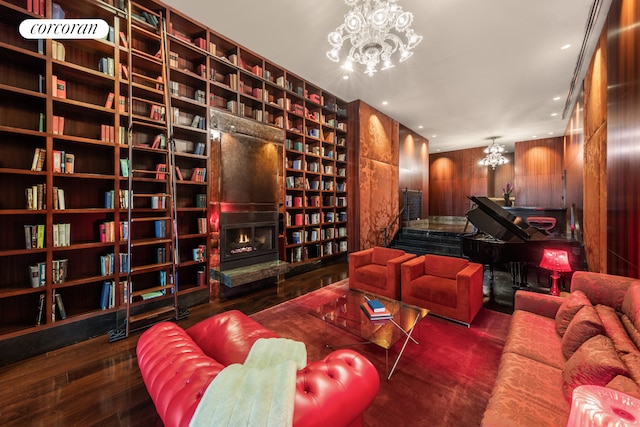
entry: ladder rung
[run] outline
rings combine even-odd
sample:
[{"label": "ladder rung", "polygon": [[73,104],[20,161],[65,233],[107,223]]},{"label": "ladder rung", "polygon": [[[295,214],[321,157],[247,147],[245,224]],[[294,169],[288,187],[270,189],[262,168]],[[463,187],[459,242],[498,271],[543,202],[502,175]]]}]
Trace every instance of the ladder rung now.
[{"label": "ladder rung", "polygon": [[132,323],[143,320],[150,319],[161,316],[161,315],[170,313],[175,311],[175,307],[171,306],[166,306],[142,313],[129,316],[129,322]]},{"label": "ladder rung", "polygon": [[139,217],[133,218],[132,217],[131,222],[146,222],[158,220],[171,220],[171,217],[167,216],[157,217],[158,216],[154,217]]}]

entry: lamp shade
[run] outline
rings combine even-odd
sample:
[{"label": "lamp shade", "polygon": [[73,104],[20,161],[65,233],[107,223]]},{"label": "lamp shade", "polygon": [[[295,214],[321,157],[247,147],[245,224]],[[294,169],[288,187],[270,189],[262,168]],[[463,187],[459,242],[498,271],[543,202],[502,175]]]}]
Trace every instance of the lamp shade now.
[{"label": "lamp shade", "polygon": [[582,385],[574,389],[570,416],[566,427],[629,427],[640,426],[640,400],[621,392],[605,387],[590,385]]},{"label": "lamp shade", "polygon": [[567,251],[563,250],[555,249],[544,249],[543,256],[539,266],[545,269],[558,272],[566,272],[573,271],[569,263]]}]

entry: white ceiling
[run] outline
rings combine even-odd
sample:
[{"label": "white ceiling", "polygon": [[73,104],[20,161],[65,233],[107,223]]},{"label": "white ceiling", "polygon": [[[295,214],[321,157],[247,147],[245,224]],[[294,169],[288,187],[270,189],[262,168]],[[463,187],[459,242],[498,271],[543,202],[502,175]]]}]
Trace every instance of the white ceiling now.
[{"label": "white ceiling", "polygon": [[[165,0],[164,3],[180,11],[219,33],[346,101],[360,99],[430,140],[430,152],[464,149],[487,145],[490,136],[501,136],[497,141],[512,151],[514,142],[563,135],[567,124],[563,111],[585,33],[585,28],[592,0],[399,0],[399,5],[414,15],[413,29],[424,38],[410,59],[394,68],[368,77],[358,67],[349,80],[343,80],[343,70],[324,56],[329,48],[326,35],[341,23],[348,7],[340,0],[188,0]],[[571,44],[570,48],[562,50],[564,44]]]}]

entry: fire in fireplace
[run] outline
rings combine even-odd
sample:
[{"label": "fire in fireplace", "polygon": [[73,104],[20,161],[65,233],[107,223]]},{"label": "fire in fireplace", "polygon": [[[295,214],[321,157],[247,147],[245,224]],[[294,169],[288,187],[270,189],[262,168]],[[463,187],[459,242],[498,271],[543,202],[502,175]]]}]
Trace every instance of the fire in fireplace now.
[{"label": "fire in fireplace", "polygon": [[221,214],[221,267],[225,269],[238,267],[277,259],[277,212],[230,212]]}]

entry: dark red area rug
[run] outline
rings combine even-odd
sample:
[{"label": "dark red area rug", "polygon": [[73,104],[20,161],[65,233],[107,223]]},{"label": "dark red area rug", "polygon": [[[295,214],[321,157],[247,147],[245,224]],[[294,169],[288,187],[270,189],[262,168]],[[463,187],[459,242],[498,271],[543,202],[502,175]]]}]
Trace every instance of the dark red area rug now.
[{"label": "dark red area rug", "polygon": [[[387,367],[385,361],[385,350],[374,345],[360,345],[354,348],[368,358],[377,367],[381,380],[381,386],[377,397],[364,414],[365,426],[479,426],[494,383],[511,316],[483,308],[474,321],[471,328],[429,315],[417,325],[413,335],[420,345],[409,343],[391,379],[387,380]],[[333,351],[324,344],[348,345],[358,343],[358,338],[325,323],[310,313],[314,308],[340,296],[349,287],[347,279],[254,314],[252,318],[284,337],[298,340],[306,343],[309,360],[318,360]],[[403,339],[389,351],[389,370],[403,345]]]}]

